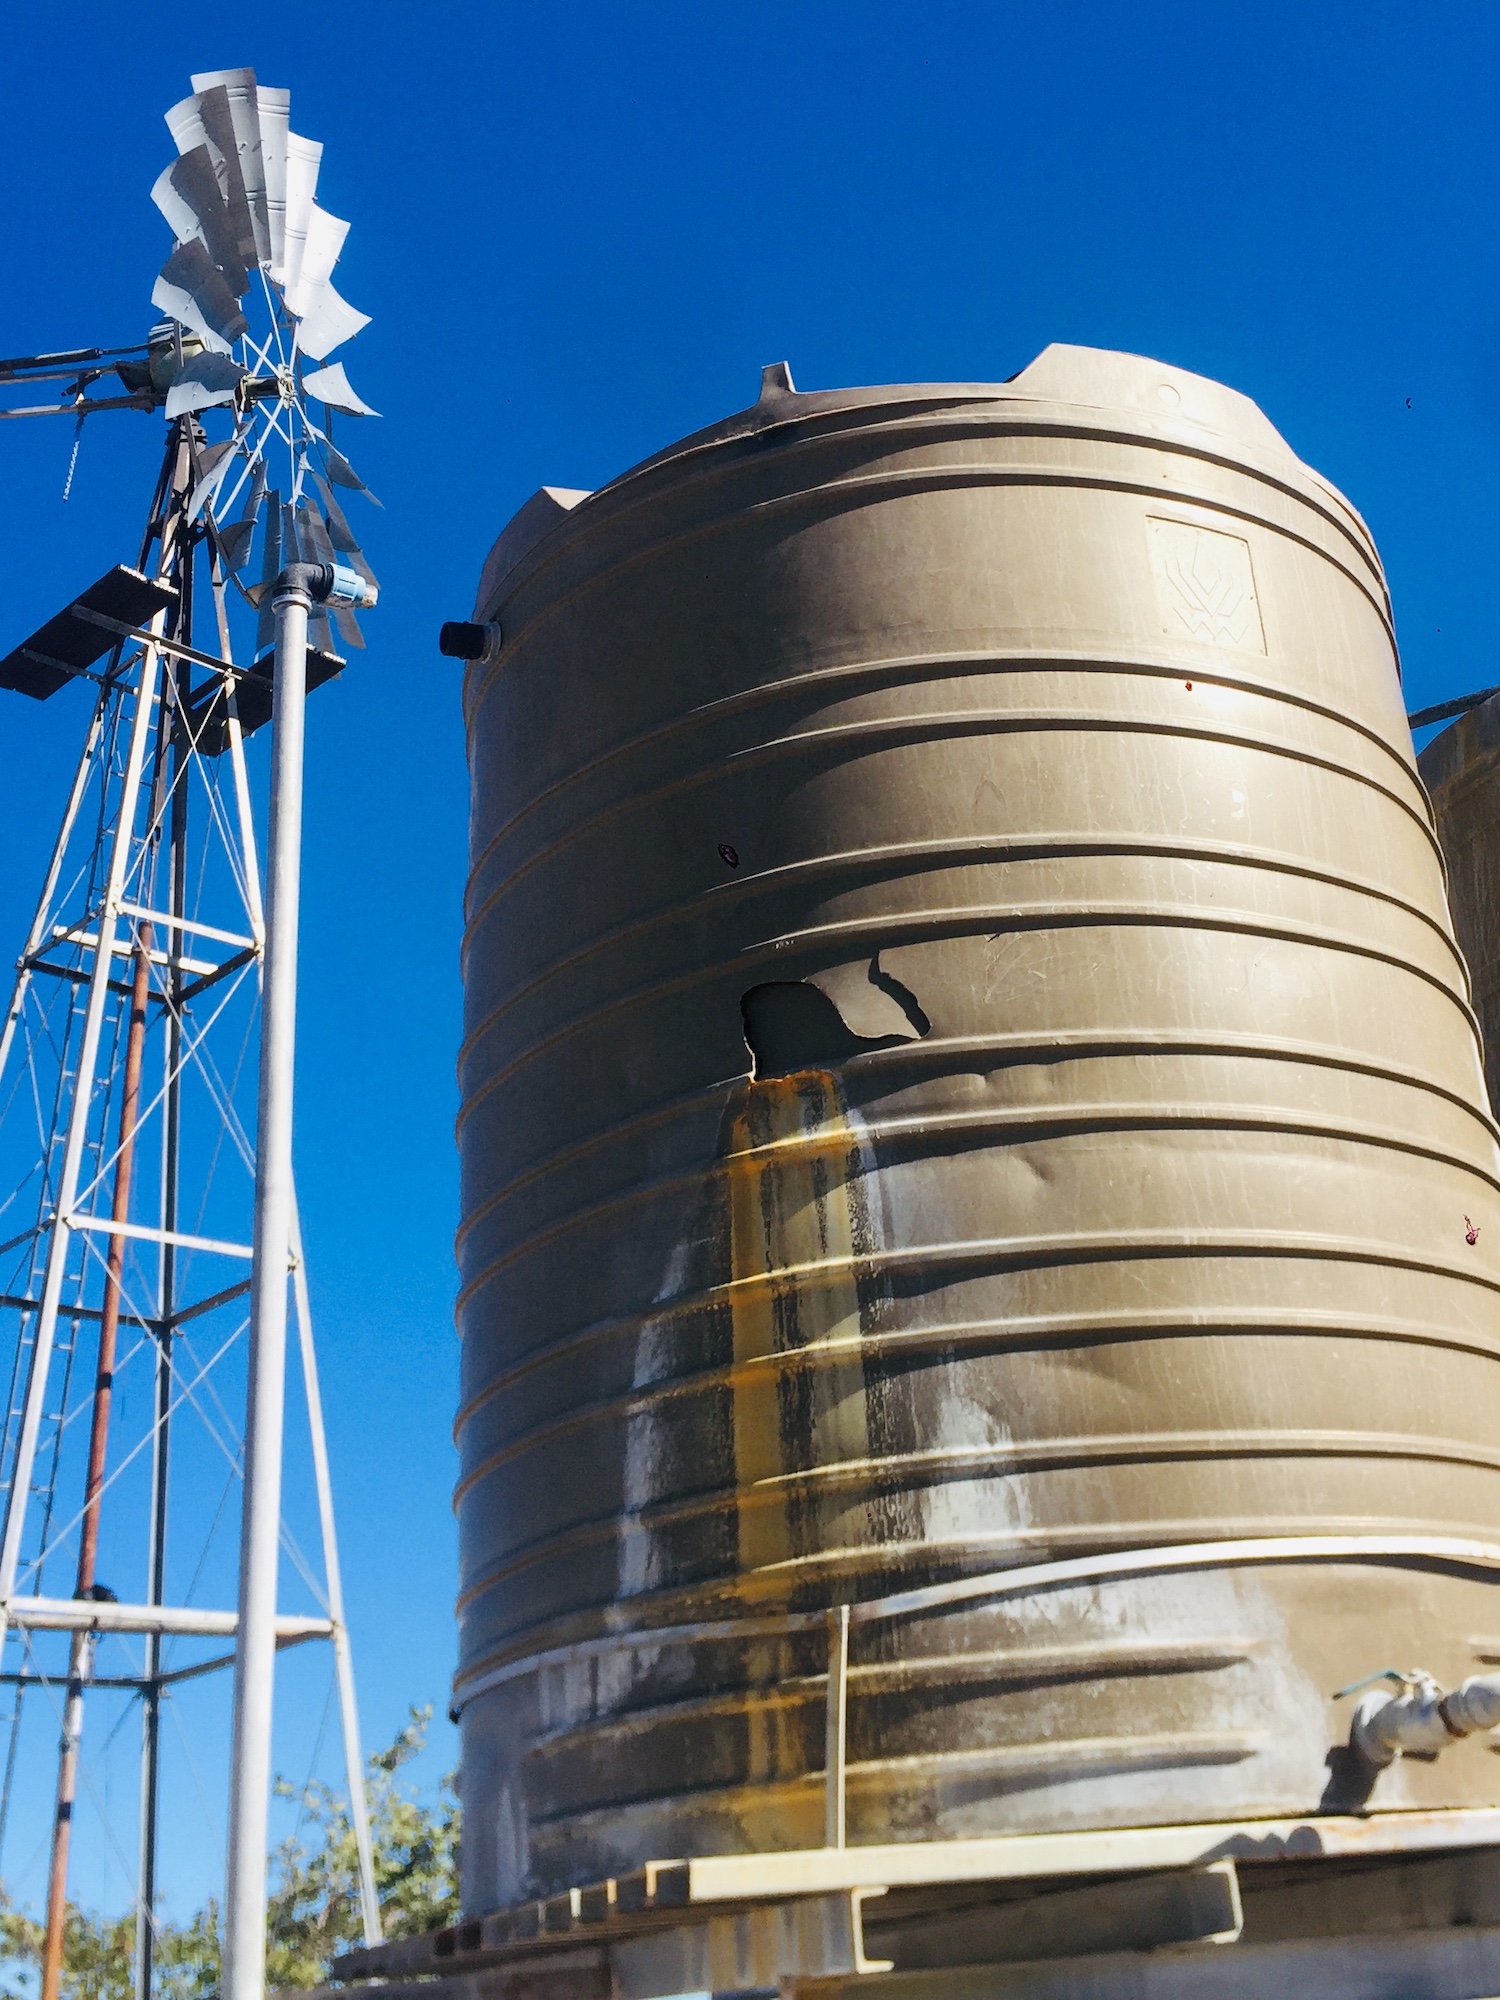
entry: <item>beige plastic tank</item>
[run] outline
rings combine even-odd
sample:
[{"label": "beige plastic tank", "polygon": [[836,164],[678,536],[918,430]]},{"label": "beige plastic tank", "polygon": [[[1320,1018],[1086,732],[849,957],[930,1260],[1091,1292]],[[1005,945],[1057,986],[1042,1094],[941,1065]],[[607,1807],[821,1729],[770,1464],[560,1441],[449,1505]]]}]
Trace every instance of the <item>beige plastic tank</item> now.
[{"label": "beige plastic tank", "polygon": [[[1479,1750],[1351,1772],[1342,1685],[1396,1663],[1457,1680],[1500,1643],[1488,1558],[1456,1559],[1452,1540],[1500,1541],[1500,1158],[1427,800],[1415,771],[1382,567],[1362,520],[1241,394],[1143,358],[1052,346],[1011,383],[802,393],[771,369],[758,404],[591,494],[544,489],[496,543],[475,609],[505,640],[465,688],[473,791],[462,1089],[461,1711],[466,1909],[475,1913],[670,1857],[822,1841],[828,1645],[813,1612],[1025,1563],[1253,1538],[1244,1556],[951,1603],[854,1626],[848,1663],[846,1805],[849,1842],[1500,1802],[1500,1760]],[[1317,1535],[1361,1538],[1351,1554],[1295,1557]]]}]

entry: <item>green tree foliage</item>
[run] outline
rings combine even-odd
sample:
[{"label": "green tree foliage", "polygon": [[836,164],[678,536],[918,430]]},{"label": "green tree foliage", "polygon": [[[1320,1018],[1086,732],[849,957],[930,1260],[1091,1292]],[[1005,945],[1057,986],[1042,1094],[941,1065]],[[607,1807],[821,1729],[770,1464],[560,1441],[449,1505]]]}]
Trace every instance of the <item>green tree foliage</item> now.
[{"label": "green tree foliage", "polygon": [[[109,1920],[95,1917],[68,1905],[64,1931],[64,1963],[67,1970],[69,2000],[131,2000],[135,1927],[133,1915]],[[12,1995],[26,1990],[17,1976],[24,1967],[40,1967],[44,1925],[6,1906],[0,1912],[0,1990]]]},{"label": "green tree foliage", "polygon": [[[346,1803],[324,1786],[315,1784],[300,1795],[313,1840],[289,1839],[276,1852],[268,1916],[268,1987],[310,1987],[323,1981],[332,1958],[362,1941],[356,1844]],[[422,1749],[431,1708],[410,1711],[410,1720],[391,1745],[370,1757],[367,1781],[376,1886],[385,1937],[396,1938],[419,1934],[453,1921],[457,1915],[458,1803],[446,1779],[436,1811],[427,1807],[401,1788],[397,1775]],[[278,1781],[279,1795],[297,1796],[292,1787]]]},{"label": "green tree foliage", "polygon": [[[303,1825],[273,1855],[268,1917],[268,1987],[309,1988],[324,1981],[333,1958],[362,1942],[356,1845],[347,1802],[322,1783],[299,1790],[278,1779],[277,1793],[301,1802]],[[459,1807],[449,1778],[444,1780],[436,1807],[425,1804],[399,1776],[423,1748],[431,1708],[411,1709],[409,1722],[390,1745],[369,1758],[366,1784],[383,1933],[391,1938],[420,1934],[455,1920],[458,1912],[457,1875]],[[104,1918],[69,1905],[65,1935],[63,1989],[67,2000],[128,2000],[133,1990],[134,1917]],[[211,2000],[219,1985],[220,1915],[212,1898],[187,1924],[164,1924],[158,1936],[156,1988],[163,2000]],[[0,1892],[0,1996],[26,1993],[41,1956],[42,1925],[12,1907]]]}]

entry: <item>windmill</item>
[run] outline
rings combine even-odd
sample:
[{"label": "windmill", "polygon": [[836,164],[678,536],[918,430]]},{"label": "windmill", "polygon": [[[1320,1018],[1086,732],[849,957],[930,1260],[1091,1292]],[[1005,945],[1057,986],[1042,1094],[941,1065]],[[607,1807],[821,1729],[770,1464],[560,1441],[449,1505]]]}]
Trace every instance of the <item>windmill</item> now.
[{"label": "windmill", "polygon": [[[193,92],[166,115],[177,153],[151,191],[175,238],[151,296],[163,318],[136,348],[75,350],[0,362],[0,399],[46,391],[58,400],[0,406],[0,417],[71,413],[77,439],[96,410],[133,408],[166,416],[165,452],[136,562],[112,567],[0,662],[0,689],[44,701],[78,678],[92,685],[93,711],[0,1036],[0,1309],[14,1336],[0,1439],[0,1632],[14,1642],[1,1667],[15,1695],[0,1811],[1,1841],[28,1694],[61,1697],[61,1733],[42,1993],[55,2000],[87,1690],[125,1690],[142,1708],[136,1995],[152,1991],[162,1702],[184,1682],[234,1667],[224,1993],[246,2000],[263,1989],[271,1698],[275,1650],[313,1637],[332,1640],[368,1939],[379,1933],[328,1469],[291,1168],[291,1090],[304,694],[338,675],[378,589],[335,491],[372,498],[331,437],[335,413],[371,415],[330,355],[367,323],[330,282],[348,228],[316,202],[321,146],[290,131],[290,97],[237,68],[193,77]],[[190,1416],[202,1417],[243,1490],[235,1610],[172,1601],[175,1500]],[[321,1572],[295,1547],[281,1519],[282,1426],[289,1283],[294,1302],[321,1537]],[[263,910],[246,737],[272,724],[269,902]],[[318,1600],[316,1616],[277,1612],[279,1541]],[[250,1117],[232,1051],[257,1039],[260,1089]],[[245,1369],[243,1441],[217,1386],[241,1355]],[[247,658],[235,658],[235,622],[254,633]],[[100,1671],[101,1648],[124,1650],[120,1672]],[[65,1671],[47,1652],[67,1640]]]}]

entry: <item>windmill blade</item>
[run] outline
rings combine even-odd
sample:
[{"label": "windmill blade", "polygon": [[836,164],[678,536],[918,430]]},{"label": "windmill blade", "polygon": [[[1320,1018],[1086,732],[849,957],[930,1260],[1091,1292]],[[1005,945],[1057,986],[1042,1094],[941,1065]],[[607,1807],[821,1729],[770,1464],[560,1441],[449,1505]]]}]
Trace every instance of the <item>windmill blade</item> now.
[{"label": "windmill blade", "polygon": [[[313,504],[305,499],[298,503],[297,514],[299,540],[306,558],[310,552],[311,560],[333,564],[338,559],[328,529]],[[331,607],[331,616],[342,639],[352,647],[364,651],[365,641],[357,620],[348,607]]]},{"label": "windmill blade", "polygon": [[[247,267],[258,263],[258,248],[228,90],[223,84],[197,94],[201,120],[210,146],[216,173],[229,215],[238,256]],[[255,141],[258,149],[258,124]]]},{"label": "windmill blade", "polygon": [[177,190],[176,178],[181,162],[180,157],[163,170],[150,190],[152,200],[164,217],[178,242],[184,242],[196,237],[206,242],[200,217],[193,203]]},{"label": "windmill blade", "polygon": [[189,412],[217,405],[232,404],[239,386],[248,371],[230,356],[211,352],[196,356],[177,373],[167,393],[165,411],[168,420]]},{"label": "windmill blade", "polygon": [[337,552],[347,554],[360,554],[360,547],[328,483],[320,474],[313,470],[310,475],[323,507],[331,544]]},{"label": "windmill blade", "polygon": [[288,563],[313,561],[317,559],[309,548],[303,546],[295,507],[290,501],[282,504],[281,550],[283,567]]},{"label": "windmill blade", "polygon": [[234,340],[248,331],[248,324],[225,278],[214,265],[203,243],[195,239],[176,247],[153,286],[152,302],[162,311],[199,334],[211,349],[227,355]]},{"label": "windmill blade", "polygon": [[207,446],[196,455],[195,470],[198,476],[189,500],[187,515],[189,521],[195,520],[202,509],[216,493],[241,442],[237,436],[228,440]]},{"label": "windmill blade", "polygon": [[290,90],[258,86],[257,105],[260,129],[269,247],[268,269],[271,277],[280,282],[284,273]]},{"label": "windmill blade", "polygon": [[331,215],[314,202],[310,206],[297,276],[287,282],[284,291],[288,309],[300,317],[308,313],[316,304],[321,291],[327,286],[349,230],[349,223]]},{"label": "windmill blade", "polygon": [[180,243],[200,239],[235,296],[242,296],[248,286],[248,273],[237,254],[234,234],[206,143],[181,156],[161,173],[150,194]]},{"label": "windmill blade", "polygon": [[378,412],[362,401],[349,383],[343,365],[336,363],[303,375],[302,385],[304,392],[332,407],[354,415],[367,416],[379,416]]},{"label": "windmill blade", "polygon": [[304,498],[297,503],[296,512],[299,545],[305,560],[332,564],[335,560],[335,552],[323,520],[311,502]]},{"label": "windmill blade", "polygon": [[353,610],[348,605],[337,605],[329,608],[331,616],[340,638],[345,645],[356,650],[366,650],[366,643],[363,633]]},{"label": "windmill blade", "polygon": [[335,645],[327,611],[323,607],[315,605],[308,614],[308,651],[316,650],[331,655],[335,653]]},{"label": "windmill blade", "polygon": [[279,275],[284,286],[294,285],[299,277],[311,212],[313,208],[323,148],[321,142],[309,140],[289,131],[287,137],[283,268]]},{"label": "windmill blade", "polygon": [[314,470],[310,475],[322,502],[327,524],[327,531],[333,547],[371,588],[378,592],[379,584],[327,482]]},{"label": "windmill blade", "polygon": [[267,473],[264,457],[256,459],[249,490],[240,514],[236,521],[220,531],[218,537],[220,550],[227,568],[235,572],[240,570],[249,556],[255,529],[258,523],[267,492]]},{"label": "windmill blade", "polygon": [[164,115],[179,154],[185,154],[199,146],[207,144],[208,136],[202,119],[200,102],[196,95],[192,95],[170,108]]},{"label": "windmill blade", "polygon": [[302,353],[315,360],[321,360],[335,348],[350,339],[370,323],[370,317],[352,306],[339,295],[331,284],[325,284],[319,291],[316,302],[306,316],[298,322],[297,345]]},{"label": "windmill blade", "polygon": [[205,126],[223,150],[224,142],[215,130],[221,96],[228,113],[228,136],[236,158],[253,237],[254,262],[267,263],[270,257],[270,241],[257,86],[253,69],[241,68],[194,75],[191,83],[202,101]]},{"label": "windmill blade", "polygon": [[329,475],[333,482],[349,490],[361,492],[377,506],[384,506],[360,478],[348,461],[333,445],[331,441],[325,438],[323,444]]},{"label": "windmill blade", "polygon": [[259,656],[275,644],[276,619],[271,602],[270,586],[283,567],[282,542],[284,511],[279,492],[273,489],[269,496],[270,501],[262,560],[262,577],[256,596],[258,615],[256,652]]}]

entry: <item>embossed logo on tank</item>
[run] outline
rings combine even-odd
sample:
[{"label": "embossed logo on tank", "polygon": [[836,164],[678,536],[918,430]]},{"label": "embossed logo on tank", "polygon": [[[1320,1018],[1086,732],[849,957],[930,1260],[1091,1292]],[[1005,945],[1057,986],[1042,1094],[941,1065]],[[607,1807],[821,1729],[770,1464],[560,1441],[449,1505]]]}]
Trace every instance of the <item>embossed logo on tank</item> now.
[{"label": "embossed logo on tank", "polygon": [[1178,521],[1148,516],[1148,527],[1164,630],[1170,637],[1187,638],[1237,650],[1265,653],[1266,647],[1248,543],[1241,538]]}]

